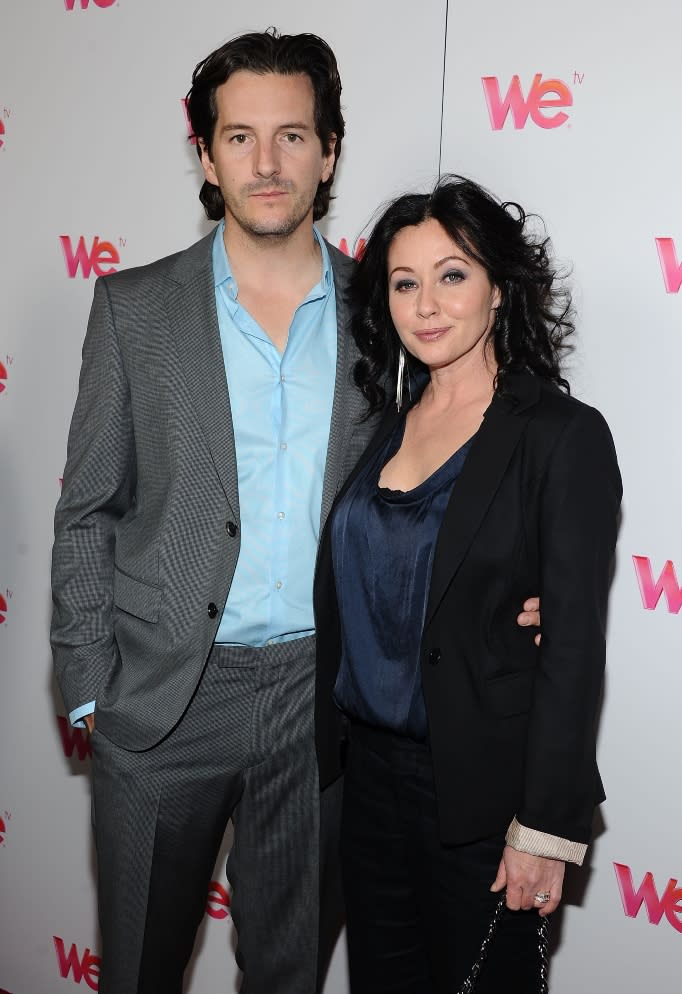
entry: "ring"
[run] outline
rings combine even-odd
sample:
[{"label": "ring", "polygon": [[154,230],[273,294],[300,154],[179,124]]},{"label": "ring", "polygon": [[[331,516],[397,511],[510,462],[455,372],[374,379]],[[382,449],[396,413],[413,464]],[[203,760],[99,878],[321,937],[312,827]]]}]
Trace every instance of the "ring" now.
[{"label": "ring", "polygon": [[541,904],[545,904],[549,902],[551,896],[550,892],[539,892],[535,894],[534,900]]}]

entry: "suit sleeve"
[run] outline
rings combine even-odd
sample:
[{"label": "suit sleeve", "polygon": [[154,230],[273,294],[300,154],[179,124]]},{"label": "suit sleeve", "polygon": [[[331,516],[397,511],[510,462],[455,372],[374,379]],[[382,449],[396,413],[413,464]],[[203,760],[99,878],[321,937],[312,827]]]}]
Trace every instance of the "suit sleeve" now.
[{"label": "suit sleeve", "polygon": [[594,807],[603,797],[596,761],[596,729],[605,660],[605,640],[607,605],[622,489],[614,446],[608,427],[599,412],[581,405],[562,431],[553,448],[540,493],[539,547],[542,635],[526,751],[524,798],[516,819],[524,827],[579,843],[589,843]]},{"label": "suit sleeve", "polygon": [[55,514],[55,537],[52,561],[52,585],[53,607],[51,641],[56,674],[68,713],[96,699],[98,687],[116,661],[112,614],[115,528],[133,504],[135,483],[135,452],[129,388],[117,337],[109,291],[104,278],[97,281],[84,345],[78,395],[70,429],[62,492]]}]

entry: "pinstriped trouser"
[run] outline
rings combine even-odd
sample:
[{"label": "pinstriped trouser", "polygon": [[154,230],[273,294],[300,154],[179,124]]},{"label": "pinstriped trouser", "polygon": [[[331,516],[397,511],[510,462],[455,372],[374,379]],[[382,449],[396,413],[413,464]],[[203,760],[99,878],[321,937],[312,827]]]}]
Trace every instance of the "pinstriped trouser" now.
[{"label": "pinstriped trouser", "polygon": [[228,878],[233,889],[231,909],[238,936],[237,961],[243,972],[241,994],[314,994],[317,983],[319,900],[319,794],[313,735],[314,637],[257,649],[215,646],[188,710],[168,737],[147,752],[133,753],[120,749],[95,730],[93,738],[93,775],[95,836],[98,855],[99,909],[103,940],[100,994],[181,994],[182,978],[206,904],[208,886],[227,821],[232,818],[236,838],[228,862]]}]

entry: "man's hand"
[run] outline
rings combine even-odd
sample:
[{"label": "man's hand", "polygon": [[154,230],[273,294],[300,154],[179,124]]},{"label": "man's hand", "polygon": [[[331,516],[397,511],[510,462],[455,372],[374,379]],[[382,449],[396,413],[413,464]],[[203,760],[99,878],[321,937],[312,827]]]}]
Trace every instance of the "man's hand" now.
[{"label": "man's hand", "polygon": [[[539,597],[533,597],[526,600],[523,605],[523,612],[518,615],[517,622],[520,626],[530,626],[539,627],[541,623],[540,608],[540,601]],[[541,633],[535,635],[535,644],[539,646],[541,641]]]},{"label": "man's hand", "polygon": [[[506,887],[506,905],[511,910],[536,908],[541,916],[545,916],[557,909],[561,899],[565,865],[564,861],[530,855],[506,845],[491,892],[499,892]],[[535,895],[549,892],[549,901],[542,903],[536,900]]]},{"label": "man's hand", "polygon": [[93,733],[95,725],[95,719],[94,714],[89,714],[82,717],[85,722],[88,730],[89,735]]}]

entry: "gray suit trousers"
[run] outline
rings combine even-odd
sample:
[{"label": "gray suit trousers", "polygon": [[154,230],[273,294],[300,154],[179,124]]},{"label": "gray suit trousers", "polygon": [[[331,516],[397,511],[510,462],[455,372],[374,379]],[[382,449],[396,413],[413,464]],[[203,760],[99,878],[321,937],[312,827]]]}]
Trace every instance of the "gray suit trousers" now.
[{"label": "gray suit trousers", "polygon": [[[93,785],[95,836],[98,855],[99,908],[103,945],[99,994],[181,994],[183,976],[206,905],[209,884],[228,819],[234,822],[234,843],[226,868],[232,890],[231,911],[238,938],[236,959],[243,973],[241,994],[313,994],[317,990],[321,878],[319,792],[313,733],[314,637],[257,649],[215,646],[198,687],[183,717],[165,739],[145,752],[130,752],[117,746],[96,730],[93,736]],[[336,819],[331,812],[328,837],[321,842],[334,860]]]}]

